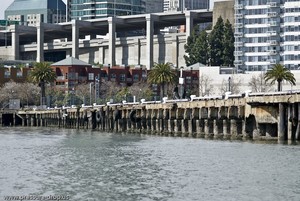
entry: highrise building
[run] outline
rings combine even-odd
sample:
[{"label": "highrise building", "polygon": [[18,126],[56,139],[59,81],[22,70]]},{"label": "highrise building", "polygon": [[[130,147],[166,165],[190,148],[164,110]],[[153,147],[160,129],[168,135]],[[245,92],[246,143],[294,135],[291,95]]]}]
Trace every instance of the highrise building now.
[{"label": "highrise building", "polygon": [[164,0],[149,0],[147,1],[146,2],[146,13],[154,13],[163,12],[164,2]]},{"label": "highrise building", "polygon": [[265,71],[271,68],[275,64],[279,63],[292,70],[299,68],[300,64],[300,0],[261,0],[257,1],[241,0],[235,0],[235,66],[239,69],[245,71]]},{"label": "highrise building", "polygon": [[66,7],[65,3],[61,0],[55,0],[57,1],[51,0],[15,0],[5,11],[5,20],[18,21],[22,23],[33,26],[37,25],[41,22],[46,23],[57,23],[66,21]]},{"label": "highrise building", "polygon": [[165,12],[172,11],[192,10],[201,9],[208,9],[209,7],[209,0],[164,0],[164,10]]},{"label": "highrise building", "polygon": [[108,1],[100,0],[68,0],[67,2],[68,6],[69,20],[74,19],[79,19],[83,20],[101,18],[112,16],[132,15],[146,13],[146,0],[106,0]]}]

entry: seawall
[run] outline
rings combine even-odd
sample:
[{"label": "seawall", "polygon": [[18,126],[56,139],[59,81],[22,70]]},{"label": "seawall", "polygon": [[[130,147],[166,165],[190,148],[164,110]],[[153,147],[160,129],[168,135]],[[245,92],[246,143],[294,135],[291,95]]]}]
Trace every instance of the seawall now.
[{"label": "seawall", "polygon": [[170,136],[193,137],[207,137],[229,139],[268,139],[281,141],[284,140],[300,140],[300,100],[299,91],[290,91],[288,92],[262,93],[254,93],[250,94],[209,97],[194,98],[193,100],[185,100],[179,101],[171,100],[167,100],[163,103],[148,102],[138,103],[100,105],[71,108],[66,107],[53,109],[39,110],[2,111],[1,116],[2,125],[21,126],[54,127],[80,129],[92,129],[102,131],[127,132],[132,132]]}]

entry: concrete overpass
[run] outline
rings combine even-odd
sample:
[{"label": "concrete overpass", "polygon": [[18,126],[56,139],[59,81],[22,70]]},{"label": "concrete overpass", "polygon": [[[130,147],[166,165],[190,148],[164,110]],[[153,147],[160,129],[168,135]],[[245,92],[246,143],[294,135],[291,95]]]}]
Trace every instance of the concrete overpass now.
[{"label": "concrete overpass", "polygon": [[195,24],[208,22],[212,22],[212,11],[202,10],[194,10],[192,11],[148,14],[125,16],[110,17],[101,19],[95,19],[86,21],[74,20],[70,22],[55,24],[46,24],[42,23],[36,27],[32,27],[20,25],[12,25],[5,30],[0,32],[0,55],[10,55],[10,58],[16,60],[20,59],[20,51],[27,45],[34,45],[29,49],[35,49],[36,53],[36,61],[39,62],[44,61],[44,56],[45,46],[53,46],[52,52],[56,50],[53,40],[58,39],[65,39],[72,42],[71,52],[71,56],[78,58],[80,46],[79,41],[89,35],[92,40],[97,35],[108,35],[108,63],[112,65],[116,65],[116,33],[121,32],[125,33],[129,31],[145,30],[147,62],[146,65],[148,69],[153,65],[153,45],[154,35],[158,34],[160,29],[167,27],[185,25],[186,29],[185,34],[186,38],[190,35]]}]

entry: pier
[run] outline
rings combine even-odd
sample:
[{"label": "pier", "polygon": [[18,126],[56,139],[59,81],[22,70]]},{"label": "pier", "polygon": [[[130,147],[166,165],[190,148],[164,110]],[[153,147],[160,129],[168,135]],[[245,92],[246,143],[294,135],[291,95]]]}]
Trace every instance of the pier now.
[{"label": "pier", "polygon": [[164,99],[163,102],[149,102],[143,101],[140,103],[124,103],[100,105],[75,107],[50,108],[46,110],[11,110],[1,111],[1,121],[3,126],[54,127],[78,129],[90,129],[102,131],[141,133],[156,135],[180,137],[192,137],[197,138],[201,137],[229,139],[268,139],[281,141],[288,140],[300,140],[300,91],[287,91],[283,92],[261,93],[247,93],[236,95],[227,94],[223,96],[207,97],[194,97],[190,100],[172,100]]}]

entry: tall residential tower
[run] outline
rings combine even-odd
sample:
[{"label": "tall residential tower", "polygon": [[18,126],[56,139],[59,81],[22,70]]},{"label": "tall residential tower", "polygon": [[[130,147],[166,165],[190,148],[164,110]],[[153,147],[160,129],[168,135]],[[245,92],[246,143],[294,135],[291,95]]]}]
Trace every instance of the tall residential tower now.
[{"label": "tall residential tower", "polygon": [[279,63],[292,70],[300,68],[300,0],[235,0],[235,66],[244,71],[265,71],[271,68],[275,64]]},{"label": "tall residential tower", "polygon": [[74,19],[79,19],[83,20],[90,19],[103,18],[111,16],[132,15],[146,13],[146,0],[106,0],[108,1],[102,0],[67,0],[68,8],[68,13],[69,20]]}]

